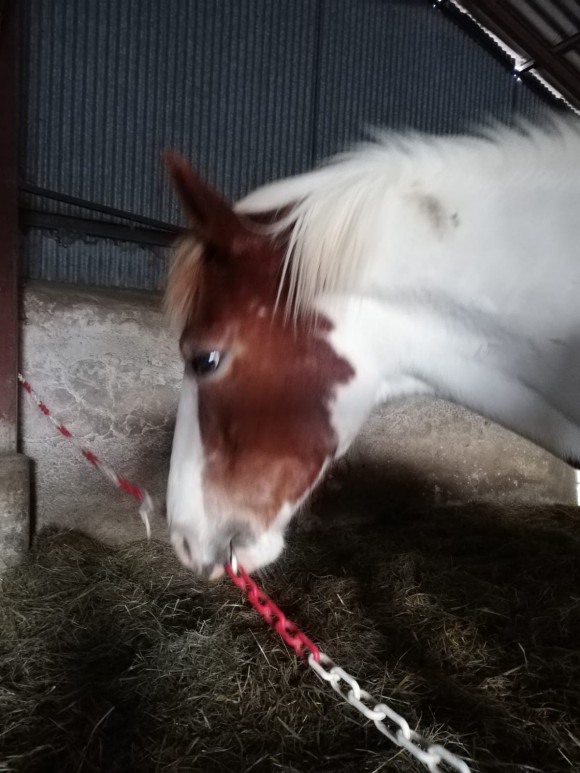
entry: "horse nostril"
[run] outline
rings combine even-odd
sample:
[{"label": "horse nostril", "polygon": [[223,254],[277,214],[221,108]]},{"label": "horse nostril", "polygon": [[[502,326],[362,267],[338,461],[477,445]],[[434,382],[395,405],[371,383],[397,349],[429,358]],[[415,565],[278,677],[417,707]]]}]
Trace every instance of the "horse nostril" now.
[{"label": "horse nostril", "polygon": [[192,561],[192,555],[190,547],[188,540],[184,537],[182,541],[182,546],[185,554],[186,554],[188,561]]},{"label": "horse nostril", "polygon": [[214,563],[209,563],[203,565],[199,574],[200,574],[201,578],[205,580],[209,579],[211,575],[215,565]]},{"label": "horse nostril", "polygon": [[245,525],[238,525],[232,533],[228,546],[228,552],[230,555],[234,547],[242,547],[250,542],[252,538],[251,530]]}]

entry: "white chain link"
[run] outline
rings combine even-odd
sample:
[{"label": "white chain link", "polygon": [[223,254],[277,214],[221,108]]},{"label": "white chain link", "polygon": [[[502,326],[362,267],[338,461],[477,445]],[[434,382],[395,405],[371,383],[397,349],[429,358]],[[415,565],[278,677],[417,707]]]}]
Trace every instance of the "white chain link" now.
[{"label": "white chain link", "polygon": [[[467,763],[439,744],[431,744],[417,732],[412,729],[405,719],[384,703],[377,703],[369,693],[361,688],[356,679],[339,667],[324,653],[320,651],[320,659],[318,663],[311,653],[308,658],[308,664],[323,681],[328,682],[335,691],[362,714],[366,718],[372,720],[379,731],[393,743],[405,749],[432,773],[446,773],[451,770],[461,773],[472,773]],[[441,767],[442,762],[446,767]]]}]

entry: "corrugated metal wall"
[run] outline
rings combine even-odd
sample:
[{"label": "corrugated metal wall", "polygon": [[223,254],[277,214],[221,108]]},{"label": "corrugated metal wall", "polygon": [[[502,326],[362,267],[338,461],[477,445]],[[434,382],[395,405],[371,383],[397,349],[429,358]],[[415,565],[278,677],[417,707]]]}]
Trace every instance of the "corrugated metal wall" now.
[{"label": "corrugated metal wall", "polygon": [[[163,0],[21,0],[21,177],[24,182],[162,220],[180,223],[180,215],[161,169],[160,152],[170,146],[188,155],[206,178],[232,198],[265,181],[307,169],[319,159],[361,136],[368,123],[440,131],[455,130],[490,115],[508,119],[514,109],[531,117],[543,108],[541,101],[488,52],[429,3],[415,0]],[[32,229],[24,237],[24,266],[27,277],[148,289],[162,287],[167,257],[162,249]],[[72,208],[27,196],[23,203],[43,210],[72,212]]]}]

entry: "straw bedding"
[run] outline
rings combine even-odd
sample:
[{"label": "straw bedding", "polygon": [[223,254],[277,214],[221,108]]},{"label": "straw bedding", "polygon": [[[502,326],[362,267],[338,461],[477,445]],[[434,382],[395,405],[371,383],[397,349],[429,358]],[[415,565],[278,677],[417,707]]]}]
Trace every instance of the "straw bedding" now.
[{"label": "straw bedding", "polygon": [[[141,543],[119,548],[107,547],[75,532],[46,532],[38,538],[25,566],[5,574],[0,592],[0,771],[104,771],[234,771],[407,772],[424,770],[346,706],[302,664],[252,610],[228,580],[211,585],[196,581],[178,566],[167,545]],[[283,559],[257,579],[285,612],[377,698],[382,697],[424,734],[471,758],[473,771],[580,771],[580,519],[577,508],[501,509],[475,506],[400,514],[386,514],[383,522],[320,532],[295,528]]]}]

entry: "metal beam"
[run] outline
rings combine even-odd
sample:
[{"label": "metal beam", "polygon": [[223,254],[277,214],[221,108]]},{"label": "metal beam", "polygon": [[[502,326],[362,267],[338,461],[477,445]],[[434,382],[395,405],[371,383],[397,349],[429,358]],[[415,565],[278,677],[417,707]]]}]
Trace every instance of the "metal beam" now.
[{"label": "metal beam", "polygon": [[529,24],[517,7],[506,4],[504,0],[462,0],[462,5],[493,32],[503,38],[507,44],[519,51],[523,51],[527,57],[535,62],[535,67],[546,80],[550,82],[576,106],[580,106],[580,88],[575,70],[565,59],[558,56]]},{"label": "metal beam", "polygon": [[138,224],[147,227],[176,234],[181,233],[183,229],[174,224],[147,217],[136,213],[129,212],[113,207],[55,191],[41,187],[23,183],[20,187],[20,192],[42,198],[56,201],[61,203],[111,216]]},{"label": "metal beam", "polygon": [[34,228],[52,231],[61,231],[83,235],[154,246],[169,247],[174,243],[177,235],[182,232],[180,228],[173,231],[162,230],[108,222],[53,213],[22,209],[20,215],[20,224],[23,229]]}]

